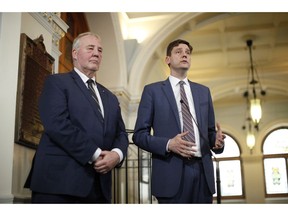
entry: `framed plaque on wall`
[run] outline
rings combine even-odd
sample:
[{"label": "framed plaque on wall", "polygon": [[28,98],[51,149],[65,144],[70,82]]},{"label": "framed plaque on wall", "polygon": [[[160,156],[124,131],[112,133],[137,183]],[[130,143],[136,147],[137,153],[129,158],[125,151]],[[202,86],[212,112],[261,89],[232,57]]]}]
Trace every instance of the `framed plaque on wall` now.
[{"label": "framed plaque on wall", "polygon": [[41,93],[45,79],[49,75],[53,73],[54,63],[54,58],[47,53],[45,48],[43,36],[41,34],[38,39],[33,40],[23,33],[22,32],[20,40],[19,66],[18,75],[17,99],[16,108],[15,138],[15,143],[23,145],[32,148],[37,148],[43,130],[43,126],[40,120],[38,109],[38,99]]}]

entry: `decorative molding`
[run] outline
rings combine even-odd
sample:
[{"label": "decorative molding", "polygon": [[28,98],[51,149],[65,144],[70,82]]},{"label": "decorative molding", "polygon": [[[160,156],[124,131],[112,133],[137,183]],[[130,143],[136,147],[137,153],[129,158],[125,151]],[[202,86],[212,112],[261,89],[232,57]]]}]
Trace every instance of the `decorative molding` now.
[{"label": "decorative molding", "polygon": [[246,162],[249,163],[257,163],[262,162],[263,156],[264,155],[258,154],[255,152],[253,155],[249,154],[245,154],[247,155],[243,154],[241,156],[244,164]]},{"label": "decorative molding", "polygon": [[59,13],[43,12],[38,12],[36,13],[30,13],[30,15],[36,19],[46,30],[52,34],[52,40],[53,48],[54,50],[54,45],[58,50],[59,41],[65,34],[67,31],[67,30],[69,27],[60,17]]},{"label": "decorative molding", "polygon": [[125,113],[129,114],[136,113],[139,105],[139,100],[134,100],[126,89],[120,88],[116,89],[111,89],[111,93],[112,91],[116,96],[118,99],[121,106],[122,111]]}]

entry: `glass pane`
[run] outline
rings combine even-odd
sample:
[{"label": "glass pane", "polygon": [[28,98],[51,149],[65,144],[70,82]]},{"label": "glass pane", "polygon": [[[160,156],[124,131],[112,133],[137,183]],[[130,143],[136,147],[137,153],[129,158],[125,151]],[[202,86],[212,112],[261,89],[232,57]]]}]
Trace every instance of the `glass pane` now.
[{"label": "glass pane", "polygon": [[264,168],[265,174],[266,188],[267,194],[287,193],[288,193],[287,176],[287,169],[284,158],[273,158],[271,159],[264,159]]},{"label": "glass pane", "polygon": [[[229,161],[220,161],[219,164],[220,185],[221,189],[221,196],[241,196],[242,194],[242,182],[241,169],[241,165],[240,160],[233,160]],[[217,190],[217,176],[216,170],[217,170],[216,162],[214,162],[215,187],[216,189]],[[217,191],[216,192],[213,197],[217,197]]]},{"label": "glass pane", "polygon": [[279,154],[288,153],[288,129],[279,129],[274,131],[265,139],[265,141],[263,147],[263,153],[266,154]]},{"label": "glass pane", "polygon": [[224,196],[241,196],[242,194],[242,185],[241,170],[240,161],[238,160],[232,160],[230,161],[220,161],[219,163],[220,177],[221,191],[221,195]]},{"label": "glass pane", "polygon": [[238,146],[235,140],[230,136],[226,134],[224,135],[226,135],[225,142],[225,147],[223,153],[214,155],[218,158],[231,157],[239,157],[240,155],[240,151]]}]

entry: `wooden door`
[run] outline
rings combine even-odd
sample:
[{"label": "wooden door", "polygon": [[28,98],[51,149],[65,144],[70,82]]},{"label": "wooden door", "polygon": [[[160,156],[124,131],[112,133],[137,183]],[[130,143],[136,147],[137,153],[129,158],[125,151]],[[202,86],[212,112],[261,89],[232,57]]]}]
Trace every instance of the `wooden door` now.
[{"label": "wooden door", "polygon": [[59,73],[64,73],[72,70],[73,68],[72,53],[71,55],[72,50],[72,46],[74,38],[76,38],[78,34],[89,31],[89,29],[86,18],[85,13],[61,13],[61,17],[66,23],[69,27],[66,34],[65,35],[60,41],[59,48],[61,53],[62,53],[59,59],[59,67],[58,69]]}]

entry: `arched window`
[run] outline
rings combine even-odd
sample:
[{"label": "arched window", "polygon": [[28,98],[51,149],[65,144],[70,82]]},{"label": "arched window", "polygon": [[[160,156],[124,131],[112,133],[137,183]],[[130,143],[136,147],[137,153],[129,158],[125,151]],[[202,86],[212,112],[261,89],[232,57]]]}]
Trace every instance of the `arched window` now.
[{"label": "arched window", "polygon": [[222,154],[216,154],[214,158],[214,171],[216,182],[216,187],[218,190],[214,197],[216,197],[220,187],[221,199],[228,199],[243,198],[242,174],[239,145],[234,138],[227,134],[226,134],[225,144],[225,148]]},{"label": "arched window", "polygon": [[288,196],[287,169],[288,171],[288,128],[278,128],[270,133],[264,140],[263,145],[263,155],[264,155],[263,159],[265,180],[266,197]]}]

